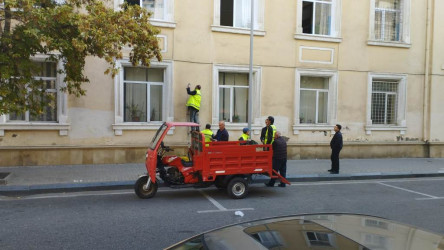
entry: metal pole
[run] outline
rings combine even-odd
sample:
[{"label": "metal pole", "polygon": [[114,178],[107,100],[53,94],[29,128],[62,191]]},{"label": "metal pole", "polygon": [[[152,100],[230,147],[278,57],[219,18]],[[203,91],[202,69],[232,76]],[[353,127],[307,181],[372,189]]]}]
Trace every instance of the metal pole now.
[{"label": "metal pole", "polygon": [[251,0],[251,9],[250,30],[250,48],[249,69],[249,79],[248,100],[248,127],[250,131],[250,139],[252,135],[251,125],[252,123],[252,100],[253,92],[252,94],[253,84],[253,46],[254,26],[254,1],[256,0]]}]

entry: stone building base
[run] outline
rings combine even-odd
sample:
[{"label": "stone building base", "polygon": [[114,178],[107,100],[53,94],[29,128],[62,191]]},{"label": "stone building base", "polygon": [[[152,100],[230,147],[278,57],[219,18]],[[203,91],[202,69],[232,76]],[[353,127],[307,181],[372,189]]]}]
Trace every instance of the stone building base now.
[{"label": "stone building base", "polygon": [[[147,146],[121,146],[96,146],[92,147],[74,146],[66,146],[62,147],[58,146],[24,147],[0,147],[0,166],[27,166],[50,165],[104,164],[144,163]],[[376,143],[346,142],[341,153],[341,158],[440,158],[444,157],[444,143],[407,142],[399,143]],[[328,143],[302,143],[296,144],[288,143],[288,159],[329,159],[331,151]],[[172,154],[181,155],[186,155],[186,147],[182,145],[177,147]]]}]

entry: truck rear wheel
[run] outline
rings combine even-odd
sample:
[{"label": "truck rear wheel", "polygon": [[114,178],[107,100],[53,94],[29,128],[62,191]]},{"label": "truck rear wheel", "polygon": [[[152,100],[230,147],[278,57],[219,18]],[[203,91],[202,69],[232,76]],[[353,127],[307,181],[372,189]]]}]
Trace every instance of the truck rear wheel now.
[{"label": "truck rear wheel", "polygon": [[154,197],[157,192],[158,187],[158,183],[156,182],[157,183],[150,182],[150,183],[149,187],[146,187],[146,185],[148,180],[148,176],[141,176],[136,182],[134,187],[136,195],[140,198],[142,199],[146,199]]},{"label": "truck rear wheel", "polygon": [[239,177],[235,177],[229,181],[227,188],[227,192],[230,197],[234,199],[241,199],[245,198],[248,193],[248,185],[247,181],[243,178]]}]

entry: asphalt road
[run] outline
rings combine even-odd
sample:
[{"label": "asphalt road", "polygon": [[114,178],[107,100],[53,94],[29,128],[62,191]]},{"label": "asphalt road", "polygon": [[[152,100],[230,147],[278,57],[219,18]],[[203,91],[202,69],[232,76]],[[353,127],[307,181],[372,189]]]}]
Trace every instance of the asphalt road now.
[{"label": "asphalt road", "polygon": [[[161,188],[153,199],[143,200],[136,197],[132,190],[84,192],[76,193],[42,194],[19,197],[13,196],[0,196],[0,249],[161,249],[179,241],[205,231],[230,224],[273,216],[323,212],[342,213],[358,213],[378,216],[413,225],[439,233],[444,234],[444,178],[355,181],[297,183],[285,188],[268,188],[261,185],[252,185],[248,198],[241,200],[231,200],[225,193],[214,188],[200,189],[177,189]],[[241,211],[245,216],[236,216],[235,211]]]}]

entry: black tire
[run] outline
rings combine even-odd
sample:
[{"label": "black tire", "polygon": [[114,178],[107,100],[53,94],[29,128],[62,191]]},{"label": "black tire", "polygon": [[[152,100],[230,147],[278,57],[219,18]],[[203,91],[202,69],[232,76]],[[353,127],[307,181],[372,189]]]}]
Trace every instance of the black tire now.
[{"label": "black tire", "polygon": [[227,192],[230,197],[234,199],[242,199],[246,197],[248,193],[248,182],[243,178],[239,177],[235,177],[229,181],[227,188]]},{"label": "black tire", "polygon": [[141,176],[136,182],[134,187],[136,195],[140,198],[142,199],[146,199],[154,197],[157,192],[158,187],[158,183],[157,182],[155,183],[151,182],[149,188],[147,189],[144,188],[148,180],[148,176]]},{"label": "black tire", "polygon": [[215,181],[214,184],[219,190],[221,190],[226,189],[227,185],[226,187],[225,178],[222,176],[218,176]]}]

